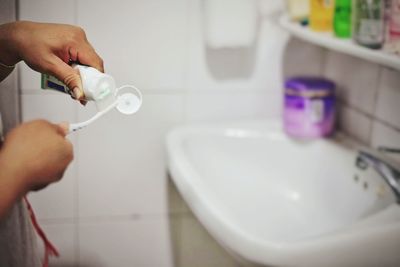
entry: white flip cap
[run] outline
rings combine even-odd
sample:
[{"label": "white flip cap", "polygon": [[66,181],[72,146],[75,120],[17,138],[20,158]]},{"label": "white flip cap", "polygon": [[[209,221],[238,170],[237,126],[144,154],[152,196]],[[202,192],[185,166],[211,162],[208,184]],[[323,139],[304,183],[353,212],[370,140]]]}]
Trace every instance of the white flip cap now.
[{"label": "white flip cap", "polygon": [[140,108],[142,103],[142,95],[140,91],[135,87],[130,85],[125,85],[117,89],[118,105],[116,106],[117,110],[124,114],[128,115],[136,113]]},{"label": "white flip cap", "polygon": [[142,104],[142,95],[140,91],[135,87],[130,85],[126,85],[117,89],[117,100],[111,104],[107,107],[100,111],[88,120],[83,122],[70,124],[69,129],[69,133],[71,133],[81,129],[89,125],[116,107],[118,111],[124,114],[129,115],[136,113],[140,108]]}]

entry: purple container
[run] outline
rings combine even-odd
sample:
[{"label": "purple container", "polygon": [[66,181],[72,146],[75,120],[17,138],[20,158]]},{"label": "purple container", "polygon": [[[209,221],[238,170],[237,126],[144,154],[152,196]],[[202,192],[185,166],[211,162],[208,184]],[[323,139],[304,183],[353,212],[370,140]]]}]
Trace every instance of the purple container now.
[{"label": "purple container", "polygon": [[288,79],[285,83],[284,117],[284,128],[287,134],[295,137],[306,138],[313,138],[327,136],[333,132],[335,123],[335,98],[334,94],[335,90],[335,85],[333,82],[326,79],[313,77],[297,77]]}]

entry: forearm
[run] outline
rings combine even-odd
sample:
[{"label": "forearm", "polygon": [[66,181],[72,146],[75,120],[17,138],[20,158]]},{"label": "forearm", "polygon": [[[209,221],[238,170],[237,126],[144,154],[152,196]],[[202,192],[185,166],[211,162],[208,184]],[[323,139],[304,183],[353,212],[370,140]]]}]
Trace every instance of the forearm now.
[{"label": "forearm", "polygon": [[8,23],[0,25],[0,82],[6,78],[14,69],[14,65],[20,61],[18,54],[15,52],[17,51],[16,46],[16,42],[18,34],[17,27],[18,29],[18,23]]},{"label": "forearm", "polygon": [[23,196],[26,192],[25,188],[19,174],[10,168],[10,163],[7,162],[0,153],[0,220],[4,218],[7,214],[10,209],[14,204],[17,201]]}]

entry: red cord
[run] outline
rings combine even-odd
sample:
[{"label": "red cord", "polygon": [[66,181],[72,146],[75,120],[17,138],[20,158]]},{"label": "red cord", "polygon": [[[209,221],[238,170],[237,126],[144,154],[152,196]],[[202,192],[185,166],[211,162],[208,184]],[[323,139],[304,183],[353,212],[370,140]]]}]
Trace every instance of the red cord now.
[{"label": "red cord", "polygon": [[59,257],[59,254],[57,250],[54,245],[50,242],[45,233],[41,228],[37,220],[33,210],[26,196],[25,195],[24,199],[27,206],[32,223],[38,235],[39,235],[43,242],[45,247],[45,250],[43,262],[43,267],[48,267],[49,265],[49,257],[52,256]]}]

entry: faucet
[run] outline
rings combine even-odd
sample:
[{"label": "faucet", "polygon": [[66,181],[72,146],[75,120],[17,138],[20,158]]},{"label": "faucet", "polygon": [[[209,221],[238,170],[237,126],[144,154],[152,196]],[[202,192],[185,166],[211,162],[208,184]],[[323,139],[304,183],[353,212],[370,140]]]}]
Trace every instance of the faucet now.
[{"label": "faucet", "polygon": [[[386,182],[395,194],[397,202],[400,204],[400,170],[394,167],[382,159],[376,156],[371,153],[363,151],[359,151],[356,160],[356,166],[362,170],[366,170],[369,166],[373,168]],[[383,152],[396,153],[400,153],[400,149],[389,148],[385,147],[381,147],[377,149]]]}]

